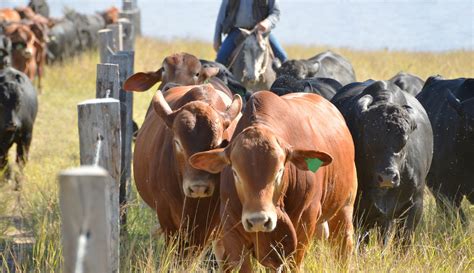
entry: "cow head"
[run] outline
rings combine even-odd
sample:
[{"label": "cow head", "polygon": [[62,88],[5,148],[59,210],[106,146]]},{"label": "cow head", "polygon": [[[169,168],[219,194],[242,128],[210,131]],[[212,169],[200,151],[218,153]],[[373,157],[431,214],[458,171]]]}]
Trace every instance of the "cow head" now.
[{"label": "cow head", "polygon": [[447,100],[449,105],[454,109],[459,116],[461,121],[461,125],[458,132],[458,135],[463,136],[474,149],[474,94],[474,79],[466,79],[463,84],[459,87],[458,94],[457,98],[452,92],[448,90]]},{"label": "cow head", "polygon": [[217,174],[229,165],[233,173],[233,179],[238,197],[242,205],[241,221],[244,228],[247,232],[272,232],[277,226],[277,208],[281,206],[287,186],[285,169],[290,161],[300,170],[309,170],[305,159],[312,158],[320,159],[324,165],[331,163],[332,159],[330,155],[320,151],[295,149],[277,137],[269,128],[257,125],[247,128],[234,138],[229,146],[205,152],[197,153],[190,158],[190,163],[194,168]]},{"label": "cow head", "polygon": [[100,13],[102,17],[103,17],[106,24],[107,25],[117,23],[119,19],[119,11],[117,7],[113,7],[113,6],[102,12]]},{"label": "cow head", "polygon": [[309,62],[305,60],[288,60],[281,65],[276,71],[278,77],[285,75],[289,75],[298,79],[304,79],[314,77],[319,70],[320,66],[320,62]]},{"label": "cow head", "polygon": [[[189,197],[196,198],[209,197],[214,193],[215,183],[220,179],[218,175],[192,168],[188,161],[188,159],[192,154],[212,149],[226,145],[227,141],[224,139],[226,131],[231,123],[240,113],[242,106],[242,98],[236,94],[231,104],[225,112],[218,111],[209,103],[202,101],[191,101],[176,110],[172,111],[162,94],[159,90],[153,98],[153,104],[154,110],[172,132],[172,141],[174,155],[178,162],[179,170],[182,175],[183,187],[184,194]],[[209,97],[216,93],[216,101],[221,98],[210,84],[196,87],[187,92],[185,96],[190,95],[194,95],[192,93],[204,94]],[[221,100],[214,103],[223,103]]]},{"label": "cow head", "polygon": [[24,67],[28,61],[32,59],[34,55],[34,44],[36,40],[33,33],[27,25],[15,23],[14,24],[8,25],[5,29],[6,35],[10,38],[11,42],[12,50],[12,60],[14,64],[17,64],[17,67]]},{"label": "cow head", "polygon": [[[384,189],[397,188],[400,184],[400,174],[399,170],[402,166],[406,156],[406,144],[411,134],[417,127],[414,117],[413,109],[407,105],[400,106],[399,104],[383,102],[381,103],[373,103],[373,96],[368,94],[361,97],[357,103],[360,134],[358,137],[358,146],[360,150],[359,154],[364,157],[362,161],[365,169],[360,171],[366,172],[367,179],[371,180],[370,184],[372,188]],[[367,88],[378,88],[379,91],[388,89],[386,83],[382,82],[376,82]]]},{"label": "cow head", "polygon": [[179,54],[174,54],[165,58],[160,69],[154,72],[138,72],[128,78],[124,84],[124,89],[131,91],[146,91],[158,82],[162,82],[162,86],[171,82],[183,85],[193,85],[205,83],[209,79],[214,76],[219,72],[219,69],[215,67],[202,67],[200,61],[193,55],[186,53],[177,53]]},{"label": "cow head", "polygon": [[20,75],[16,74],[14,81],[3,81],[0,85],[0,129],[2,134],[7,133],[7,134],[15,132],[20,125],[20,120],[17,115],[20,102],[19,94],[21,94],[20,85],[23,80]]},{"label": "cow head", "polygon": [[259,81],[265,72],[267,68],[268,62],[268,51],[267,47],[269,42],[267,37],[264,37],[264,35],[258,31],[251,31],[244,29],[240,29],[243,41],[241,42],[243,43],[241,51],[243,64],[242,77],[241,82],[246,86],[252,85]]}]

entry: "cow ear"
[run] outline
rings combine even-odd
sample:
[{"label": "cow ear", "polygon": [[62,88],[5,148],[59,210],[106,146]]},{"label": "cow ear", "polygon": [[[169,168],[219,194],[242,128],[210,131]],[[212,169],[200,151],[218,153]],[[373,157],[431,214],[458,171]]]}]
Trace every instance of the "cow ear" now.
[{"label": "cow ear", "polygon": [[307,78],[314,77],[319,70],[321,65],[320,64],[317,60],[315,63],[309,63],[309,62],[306,64],[307,70],[308,71],[306,76]]},{"label": "cow ear", "polygon": [[332,162],[332,156],[324,152],[313,150],[290,149],[288,156],[288,160],[291,162],[299,169],[307,171],[310,170],[314,172],[321,166],[326,166]]},{"label": "cow ear", "polygon": [[139,72],[134,74],[127,79],[124,84],[123,88],[127,91],[145,91],[149,89],[155,84],[160,81],[162,81],[163,72],[163,68],[161,68],[157,71],[153,72]]},{"label": "cow ear", "polygon": [[202,67],[200,72],[199,79],[199,83],[204,83],[211,78],[217,75],[219,72],[220,71],[218,67]]},{"label": "cow ear", "polygon": [[232,102],[228,107],[225,113],[224,118],[225,118],[224,127],[227,128],[230,124],[240,113],[242,109],[243,102],[241,96],[237,94],[235,94],[233,98]]},{"label": "cow ear", "polygon": [[449,90],[448,89],[447,100],[449,105],[461,116],[465,115],[464,114],[462,104],[458,98],[456,98],[454,94]]},{"label": "cow ear", "polygon": [[188,161],[193,168],[206,171],[210,173],[216,174],[221,172],[226,166],[230,164],[230,162],[227,156],[224,148],[219,148],[213,150],[202,152],[197,153],[191,156]]},{"label": "cow ear", "polygon": [[161,91],[162,90],[158,90],[154,96],[152,100],[152,104],[155,112],[166,124],[169,128],[173,128],[172,127],[177,111],[173,111],[164,97]]}]

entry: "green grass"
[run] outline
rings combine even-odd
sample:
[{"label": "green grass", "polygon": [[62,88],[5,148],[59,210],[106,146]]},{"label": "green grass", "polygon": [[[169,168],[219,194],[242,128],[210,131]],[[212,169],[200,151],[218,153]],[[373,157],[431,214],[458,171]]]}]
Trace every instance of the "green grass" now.
[{"label": "green grass", "polygon": [[[22,217],[27,231],[32,231],[35,242],[27,256],[17,262],[17,269],[21,272],[59,272],[61,263],[60,220],[57,175],[60,170],[79,165],[79,147],[77,125],[77,103],[95,97],[95,73],[99,55],[95,52],[88,52],[61,65],[47,66],[43,92],[39,99],[39,111],[35,127],[30,160],[25,169],[25,179],[20,192],[15,193],[7,182],[0,182],[0,215]],[[373,235],[367,248],[351,257],[351,262],[345,267],[336,260],[330,247],[324,242],[315,242],[306,256],[303,268],[304,272],[332,272],[341,271],[374,272],[474,272],[474,229],[472,224],[465,230],[459,223],[436,212],[433,198],[427,194],[423,219],[416,232],[414,244],[404,254],[391,244],[387,249],[382,249]],[[153,212],[137,199],[129,203],[128,226],[129,234],[121,241],[121,272],[145,272],[192,271],[207,272],[206,266],[201,264],[204,256],[182,258],[174,256],[176,245],[165,247],[162,237],[153,234],[157,222]],[[348,49],[335,49],[353,62],[359,80],[372,79],[388,79],[401,70],[416,74],[423,78],[439,73],[447,78],[462,77],[474,77],[474,51],[457,51],[441,53],[422,53],[379,51],[356,51]],[[187,51],[201,58],[214,59],[214,53],[210,44],[184,40],[164,42],[141,37],[137,42],[135,61],[135,71],[158,70],[164,57],[175,52]],[[153,91],[134,94],[134,119],[141,125]],[[8,231],[15,228],[5,220],[0,220],[0,261],[8,257],[12,244]],[[326,49],[322,47],[303,47],[295,45],[287,47],[291,58],[309,57]],[[470,219],[474,219],[474,208],[465,201],[462,205]],[[265,272],[261,267],[255,266],[255,272]],[[4,266],[0,271],[7,271]],[[185,263],[180,265],[177,261]]]}]

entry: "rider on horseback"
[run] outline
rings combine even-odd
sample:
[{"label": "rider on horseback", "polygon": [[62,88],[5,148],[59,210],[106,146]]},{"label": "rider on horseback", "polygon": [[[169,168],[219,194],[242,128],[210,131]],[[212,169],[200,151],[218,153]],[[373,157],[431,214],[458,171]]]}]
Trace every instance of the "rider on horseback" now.
[{"label": "rider on horseback", "polygon": [[[269,32],[274,28],[280,17],[279,0],[223,0],[219,12],[216,24],[214,39],[214,48],[217,53],[216,61],[229,66],[229,60],[236,47],[236,40],[239,35],[239,28],[251,30],[255,29],[263,33]],[[287,56],[284,50],[271,32],[269,38],[271,47],[275,56],[282,62],[287,61]],[[222,44],[221,40],[221,34],[228,34]]]}]

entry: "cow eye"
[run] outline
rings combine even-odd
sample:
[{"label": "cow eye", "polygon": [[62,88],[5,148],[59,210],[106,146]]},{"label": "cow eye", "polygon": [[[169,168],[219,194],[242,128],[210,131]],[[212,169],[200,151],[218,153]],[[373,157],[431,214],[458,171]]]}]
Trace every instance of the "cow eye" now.
[{"label": "cow eye", "polygon": [[200,75],[199,71],[198,73],[195,74],[195,77],[199,77]]}]

